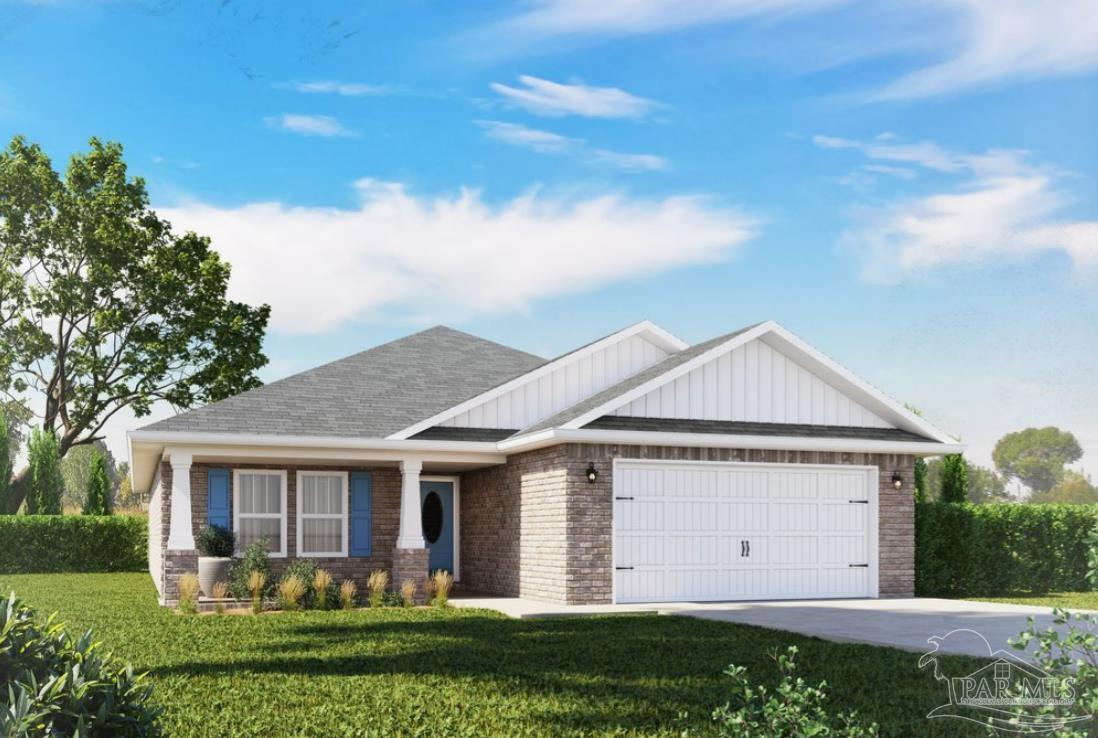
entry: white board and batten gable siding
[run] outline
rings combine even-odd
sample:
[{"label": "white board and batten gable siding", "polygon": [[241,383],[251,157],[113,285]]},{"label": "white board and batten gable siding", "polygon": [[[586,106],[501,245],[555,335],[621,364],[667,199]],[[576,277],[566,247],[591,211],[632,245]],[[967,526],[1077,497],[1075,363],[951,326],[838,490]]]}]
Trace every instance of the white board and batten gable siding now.
[{"label": "white board and batten gable siding", "polygon": [[562,361],[560,366],[440,422],[441,426],[454,427],[514,429],[528,427],[564,409],[657,363],[667,357],[671,352],[638,333],[577,357],[571,361]]},{"label": "white board and batten gable siding", "polygon": [[619,416],[657,418],[890,428],[894,426],[777,349],[759,337],[724,353],[631,401],[610,413]]}]

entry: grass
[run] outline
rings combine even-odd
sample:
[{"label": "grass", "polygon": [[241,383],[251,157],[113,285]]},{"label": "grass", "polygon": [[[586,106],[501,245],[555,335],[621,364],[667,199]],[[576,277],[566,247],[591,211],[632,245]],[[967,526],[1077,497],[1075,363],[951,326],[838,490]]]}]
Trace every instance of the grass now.
[{"label": "grass", "polygon": [[1004,597],[991,597],[969,598],[980,601],[1054,607],[1059,607],[1071,610],[1098,610],[1098,592],[1093,591],[1089,592],[1069,592],[1049,593],[1038,595],[1019,595]]},{"label": "grass", "polygon": [[[835,711],[852,709],[881,724],[885,736],[958,736],[969,728],[959,720],[926,720],[928,711],[946,701],[946,688],[917,666],[918,655],[893,649],[835,643],[758,628],[677,617],[640,615],[515,621],[488,611],[428,608],[392,608],[231,616],[181,616],[156,605],[153,585],[146,574],[0,575],[0,589],[13,590],[43,614],[56,610],[73,629],[92,628],[103,645],[150,675],[169,736],[210,736],[556,735],[565,736],[680,735],[679,712],[688,712],[694,729],[704,735],[711,710],[728,699],[728,679],[720,673],[731,662],[748,667],[751,682],[774,684],[778,671],[766,653],[795,643],[800,649],[799,672],[808,682],[828,681]],[[983,662],[946,656],[942,664],[952,673],[969,673]]]}]

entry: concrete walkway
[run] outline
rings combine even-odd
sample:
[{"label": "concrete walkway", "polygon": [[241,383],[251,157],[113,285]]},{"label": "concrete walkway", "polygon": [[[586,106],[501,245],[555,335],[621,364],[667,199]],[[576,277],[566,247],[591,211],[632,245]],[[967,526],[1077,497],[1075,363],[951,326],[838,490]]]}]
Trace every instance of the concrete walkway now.
[{"label": "concrete walkway", "polygon": [[765,627],[843,642],[855,642],[892,647],[921,653],[934,649],[928,638],[935,636],[942,637],[956,630],[977,631],[988,643],[971,633],[958,633],[937,642],[939,652],[988,657],[994,650],[1014,651],[1006,641],[1025,629],[1027,616],[1034,616],[1042,629],[1052,625],[1051,609],[1044,607],[929,598],[711,603],[665,603],[638,605],[568,606],[517,598],[493,597],[461,597],[450,600],[454,606],[491,609],[516,618],[643,613],[684,616]]}]

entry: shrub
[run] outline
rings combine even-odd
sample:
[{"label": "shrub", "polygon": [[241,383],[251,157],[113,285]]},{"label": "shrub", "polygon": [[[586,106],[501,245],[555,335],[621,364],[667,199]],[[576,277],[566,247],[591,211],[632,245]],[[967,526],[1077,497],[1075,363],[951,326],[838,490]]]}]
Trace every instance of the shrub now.
[{"label": "shrub", "polygon": [[799,738],[803,736],[832,736],[850,738],[860,738],[878,735],[878,726],[874,723],[866,725],[859,722],[856,713],[841,713],[833,717],[827,711],[827,683],[823,682],[812,688],[801,677],[795,677],[797,647],[789,646],[785,654],[771,653],[781,674],[781,681],[772,693],[764,684],[754,688],[749,685],[745,667],[730,665],[724,673],[733,679],[735,699],[714,711],[712,716],[721,737],[752,738],[765,735],[775,738]]},{"label": "shrub", "polygon": [[316,600],[316,605],[319,609],[324,610],[328,609],[330,600],[330,595],[332,588],[332,579],[330,575],[326,570],[318,569],[314,575],[312,585]]},{"label": "shrub", "polygon": [[195,540],[196,547],[200,555],[207,557],[229,558],[233,555],[235,544],[235,537],[232,531],[220,526],[207,526],[201,530]]},{"label": "shrub", "polygon": [[0,736],[117,736],[121,738],[141,736],[153,738],[162,734],[157,723],[160,711],[151,701],[152,688],[146,683],[144,675],[134,675],[132,668],[101,652],[90,631],[74,639],[52,615],[43,625],[35,620],[33,611],[12,596],[0,598],[0,684],[6,685],[0,692]]},{"label": "shrub", "polygon": [[60,515],[62,511],[63,480],[60,468],[59,446],[56,436],[52,430],[35,429],[32,433],[28,445],[28,464],[27,491],[25,501],[26,513],[32,515]]},{"label": "shrub", "polygon": [[257,571],[262,575],[263,583],[258,596],[262,598],[268,596],[273,592],[274,580],[272,576],[269,555],[266,545],[261,541],[256,541],[247,547],[242,558],[234,562],[230,570],[230,589],[234,597],[241,600],[256,596],[252,587],[252,574]]},{"label": "shrub", "polygon": [[1087,536],[1088,553],[1087,554],[1087,580],[1090,585],[1091,589],[1098,591],[1098,517]]},{"label": "shrub", "polygon": [[403,607],[413,607],[416,603],[416,582],[412,579],[405,579],[401,584],[400,591]]},{"label": "shrub", "polygon": [[196,614],[197,608],[200,589],[200,584],[197,575],[193,573],[186,573],[180,579],[178,584],[179,598],[179,611],[185,614]]},{"label": "shrub", "polygon": [[367,581],[367,585],[369,592],[369,602],[371,607],[380,607],[387,589],[389,581],[389,575],[387,571],[383,570],[375,570],[370,573]]},{"label": "shrub", "polygon": [[259,614],[262,610],[262,599],[268,580],[267,576],[261,571],[257,570],[253,570],[249,575],[247,585],[251,596],[252,608],[253,614]]},{"label": "shrub", "polygon": [[108,473],[105,455],[97,449],[93,449],[90,462],[83,511],[84,515],[110,515],[112,510],[111,499],[111,483]]},{"label": "shrub", "polygon": [[225,610],[223,600],[229,597],[229,591],[228,582],[220,581],[215,583],[212,591],[212,595],[215,601],[214,605],[216,614],[223,614]]},{"label": "shrub", "polygon": [[293,559],[280,576],[280,583],[291,577],[297,577],[302,584],[303,589],[299,604],[304,609],[311,609],[316,603],[316,594],[313,587],[313,582],[318,569],[315,561],[308,559]]},{"label": "shrub", "polygon": [[434,586],[432,603],[437,607],[445,608],[448,604],[448,599],[453,583],[453,578],[451,574],[443,569],[440,569],[435,571],[431,578]]},{"label": "shrub", "polygon": [[0,515],[8,514],[8,495],[13,469],[13,458],[17,449],[12,448],[12,438],[7,419],[2,407],[0,407]]},{"label": "shrub", "polygon": [[0,573],[110,572],[147,570],[147,519],[129,516],[96,517],[74,516],[22,516],[0,515]]},{"label": "shrub", "polygon": [[950,454],[943,457],[940,478],[941,487],[939,501],[947,503],[966,503],[968,478],[967,467],[962,454]]},{"label": "shrub", "polygon": [[350,610],[356,605],[357,585],[351,580],[344,580],[341,584],[339,590],[339,595],[341,607],[345,610]]},{"label": "shrub", "polygon": [[915,583],[917,596],[947,597],[1004,595],[1056,591],[1083,591],[1087,582],[1088,535],[1095,525],[1096,510],[1094,506],[1062,505],[987,505],[928,503],[916,505]]},{"label": "shrub", "polygon": [[[1075,717],[1075,722],[1057,731],[1055,735],[1076,738],[1093,735],[1092,717],[1079,717],[1098,715],[1098,628],[1098,615],[1091,613],[1073,613],[1058,608],[1053,611],[1053,622],[1056,627],[1038,630],[1033,617],[1029,617],[1026,630],[1010,642],[1014,648],[1025,652],[1036,639],[1036,649],[1025,657],[1051,677],[1050,695],[1074,694],[1074,704],[1068,706],[1046,705],[1036,708],[1038,714],[1070,720]],[[1034,709],[1030,708],[1025,713],[1017,712],[1019,718],[1030,717]]]},{"label": "shrub", "polygon": [[277,589],[279,597],[279,604],[284,610],[291,611],[297,610],[299,606],[299,602],[305,594],[307,587],[306,583],[298,576],[294,574],[282,578]]}]

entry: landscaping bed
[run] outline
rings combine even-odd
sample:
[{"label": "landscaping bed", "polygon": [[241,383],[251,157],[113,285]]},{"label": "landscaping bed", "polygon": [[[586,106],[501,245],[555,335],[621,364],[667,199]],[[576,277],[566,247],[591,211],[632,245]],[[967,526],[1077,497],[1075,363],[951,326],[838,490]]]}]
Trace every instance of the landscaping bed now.
[{"label": "landscaping bed", "polygon": [[[778,671],[767,652],[797,645],[799,672],[809,683],[829,682],[834,712],[853,709],[880,724],[884,736],[961,736],[969,728],[958,720],[930,721],[924,715],[947,700],[944,686],[917,667],[918,654],[871,646],[835,643],[747,626],[667,616],[613,616],[519,621],[479,609],[391,608],[280,613],[275,616],[184,616],[159,606],[147,573],[91,574],[1,575],[0,588],[14,591],[43,614],[57,610],[73,631],[92,627],[106,648],[151,674],[155,701],[164,707],[163,725],[170,736],[595,735],[680,735],[682,711],[698,734],[705,735],[710,711],[730,697],[729,680],[720,672],[732,662],[748,667],[752,682],[775,683]],[[969,673],[981,663],[975,659],[944,657],[952,673]]]}]

